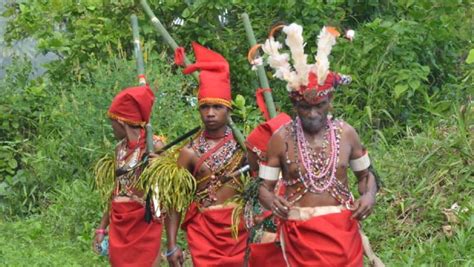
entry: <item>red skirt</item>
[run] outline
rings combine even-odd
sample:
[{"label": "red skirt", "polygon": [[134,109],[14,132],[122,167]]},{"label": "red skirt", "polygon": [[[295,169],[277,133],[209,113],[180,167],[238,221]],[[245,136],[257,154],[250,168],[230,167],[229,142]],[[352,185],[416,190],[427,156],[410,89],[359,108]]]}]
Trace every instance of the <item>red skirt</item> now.
[{"label": "red skirt", "polygon": [[231,217],[233,208],[225,208],[207,209],[200,211],[195,203],[192,203],[188,210],[186,216],[182,225],[182,229],[186,231],[188,244],[192,258],[194,267],[207,266],[212,266],[239,267],[243,266],[247,236],[247,232],[241,223],[239,230],[238,239],[233,238],[231,232]]},{"label": "red skirt", "polygon": [[261,267],[265,266],[278,267],[286,267],[286,263],[284,259],[281,247],[274,242],[268,243],[254,243],[249,245],[250,253],[248,263],[248,267]]},{"label": "red skirt", "polygon": [[158,220],[153,220],[149,225],[144,219],[145,210],[144,206],[136,202],[112,202],[112,206],[110,218],[109,235],[109,252],[110,262],[112,266],[122,266],[126,267],[139,266],[152,266],[159,253],[161,240],[162,228],[162,223]]},{"label": "red skirt", "polygon": [[344,210],[339,213],[334,213],[313,217],[305,221],[290,220],[282,221],[282,236],[284,244],[284,251],[290,266],[363,266],[363,248],[359,231],[358,221],[350,218],[352,212],[348,210]]}]

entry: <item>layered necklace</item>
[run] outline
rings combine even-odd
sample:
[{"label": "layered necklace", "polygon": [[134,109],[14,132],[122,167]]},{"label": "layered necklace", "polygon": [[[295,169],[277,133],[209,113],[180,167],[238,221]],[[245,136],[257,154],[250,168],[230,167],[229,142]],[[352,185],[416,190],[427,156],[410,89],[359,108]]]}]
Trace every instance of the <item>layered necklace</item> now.
[{"label": "layered necklace", "polygon": [[[231,137],[232,133],[231,129],[228,126],[225,131],[224,136],[225,143],[213,153],[206,158],[204,162],[210,169],[212,173],[217,172],[221,167],[225,166],[227,162],[231,159],[235,152],[238,148],[236,141]],[[200,135],[197,143],[194,147],[194,150],[198,152],[200,158],[212,149],[206,139],[205,130]]]},{"label": "layered necklace", "polygon": [[[327,191],[339,202],[349,207],[353,201],[353,197],[346,185],[339,181],[336,177],[337,164],[339,159],[340,145],[340,128],[336,127],[332,119],[328,118],[325,130],[322,147],[319,152],[311,147],[304,134],[300,118],[298,117],[294,120],[293,127],[293,131],[296,145],[294,145],[295,155],[299,159],[296,163],[300,180],[306,189],[301,192],[299,198],[306,192],[321,193]],[[304,175],[300,166],[302,165],[304,169]]]},{"label": "layered necklace", "polygon": [[[339,138],[336,138],[336,129],[333,124],[332,120],[328,119],[324,135],[324,139],[322,147],[319,153],[312,149],[304,134],[301,121],[299,117],[297,117],[294,123],[296,143],[298,150],[298,155],[302,162],[306,174],[302,173],[301,168],[298,168],[299,176],[303,184],[312,192],[317,193],[321,193],[325,191],[334,184],[336,177],[336,168],[339,156]],[[329,156],[326,152],[329,145]]]}]

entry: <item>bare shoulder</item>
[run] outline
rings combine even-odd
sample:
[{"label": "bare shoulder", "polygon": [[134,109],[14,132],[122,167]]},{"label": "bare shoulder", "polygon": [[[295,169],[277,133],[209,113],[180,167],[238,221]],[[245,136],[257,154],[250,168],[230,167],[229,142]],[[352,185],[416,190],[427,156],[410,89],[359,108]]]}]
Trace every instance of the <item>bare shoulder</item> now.
[{"label": "bare shoulder", "polygon": [[338,122],[341,128],[343,138],[351,140],[359,140],[359,136],[357,132],[354,127],[345,121],[343,120],[339,120],[336,122]]},{"label": "bare shoulder", "polygon": [[342,139],[347,141],[348,145],[349,143],[351,147],[351,152],[350,157],[351,159],[358,158],[364,154],[364,148],[362,144],[359,136],[355,128],[346,122],[341,120],[339,122],[341,126],[342,133],[341,134]]},{"label": "bare shoulder", "polygon": [[272,136],[269,141],[268,146],[268,153],[277,154],[279,154],[282,150],[283,152],[284,143],[285,145],[286,141],[290,135],[291,129],[291,123],[287,123],[278,129]]},{"label": "bare shoulder", "polygon": [[287,123],[281,127],[274,133],[270,139],[270,143],[274,143],[276,144],[283,143],[288,137],[291,130],[291,123]]},{"label": "bare shoulder", "polygon": [[179,153],[178,160],[178,165],[185,167],[189,169],[190,169],[194,158],[195,154],[190,144],[191,143],[189,143],[184,146],[181,149]]}]

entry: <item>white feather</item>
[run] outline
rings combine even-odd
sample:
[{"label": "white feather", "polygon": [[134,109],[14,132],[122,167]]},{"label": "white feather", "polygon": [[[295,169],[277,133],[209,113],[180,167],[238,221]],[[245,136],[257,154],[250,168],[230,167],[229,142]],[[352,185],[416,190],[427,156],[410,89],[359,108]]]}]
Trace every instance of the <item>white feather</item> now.
[{"label": "white feather", "polygon": [[268,38],[265,43],[262,47],[262,51],[269,56],[267,59],[268,64],[276,71],[273,76],[279,79],[286,81],[291,88],[299,88],[294,82],[297,81],[296,74],[292,69],[289,60],[290,56],[286,53],[280,54],[279,49],[283,48],[282,47],[282,43],[275,41],[273,37]]},{"label": "white feather", "polygon": [[293,66],[297,74],[296,81],[300,85],[308,85],[308,73],[310,69],[307,63],[307,56],[304,52],[304,47],[305,45],[302,33],[303,31],[303,27],[295,23],[289,24],[291,25],[283,27],[283,32],[285,32],[287,36],[285,43],[290,49],[293,61]]},{"label": "white feather", "polygon": [[315,58],[317,63],[313,66],[313,71],[317,74],[318,80],[318,84],[323,85],[329,72],[329,60],[328,58],[333,46],[336,44],[336,37],[330,33],[328,31],[326,27],[323,27],[318,37],[318,41],[317,43],[318,47],[317,54]]}]

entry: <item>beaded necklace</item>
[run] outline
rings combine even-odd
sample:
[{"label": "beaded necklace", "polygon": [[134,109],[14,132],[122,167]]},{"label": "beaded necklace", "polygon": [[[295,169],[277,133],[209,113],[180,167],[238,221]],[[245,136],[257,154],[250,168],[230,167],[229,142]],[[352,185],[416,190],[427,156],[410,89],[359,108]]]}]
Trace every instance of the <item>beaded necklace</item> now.
[{"label": "beaded necklace", "polygon": [[[225,142],[217,151],[205,159],[204,162],[209,168],[213,174],[214,173],[217,172],[218,169],[223,166],[231,159],[235,152],[238,148],[236,141],[232,138],[231,138]],[[200,157],[207,153],[211,148],[205,137],[204,130],[200,135],[197,142],[192,145],[194,150],[198,155]],[[232,133],[230,128],[227,127],[224,134],[223,138],[227,138]]]},{"label": "beaded necklace", "polygon": [[[316,154],[314,150],[312,151],[310,144],[306,139],[303,131],[300,118],[298,116],[294,123],[296,142],[298,149],[300,158],[306,174],[302,175],[301,168],[298,168],[298,173],[301,181],[311,192],[320,193],[326,191],[330,186],[334,184],[336,169],[339,153],[339,141],[336,137],[336,132],[332,122],[329,118],[328,120],[324,137],[323,147],[320,153]],[[330,145],[330,153],[328,157],[326,154],[326,146]]]},{"label": "beaded necklace", "polygon": [[133,196],[134,194],[132,185],[140,174],[140,170],[138,169],[141,155],[143,151],[139,146],[130,151],[129,150],[127,142],[123,139],[118,145],[116,157],[116,164],[117,168],[116,173],[116,178],[117,182],[115,191],[115,195],[122,196]]},{"label": "beaded necklace", "polygon": [[[323,144],[321,150],[318,152],[310,146],[304,135],[300,119],[298,116],[293,123],[292,132],[294,139],[294,154],[296,158],[295,162],[299,178],[300,179],[284,180],[285,186],[291,186],[299,183],[303,184],[297,188],[295,192],[287,197],[293,204],[300,199],[305,193],[310,192],[317,193],[328,192],[339,202],[349,207],[353,201],[353,197],[346,185],[336,178],[336,169],[339,158],[340,144],[340,136],[341,128],[335,126],[331,118],[328,119],[325,131]],[[287,153],[287,164],[292,163]],[[304,167],[305,175],[302,170],[301,165]],[[326,151],[329,146],[330,148],[329,152]]]}]

